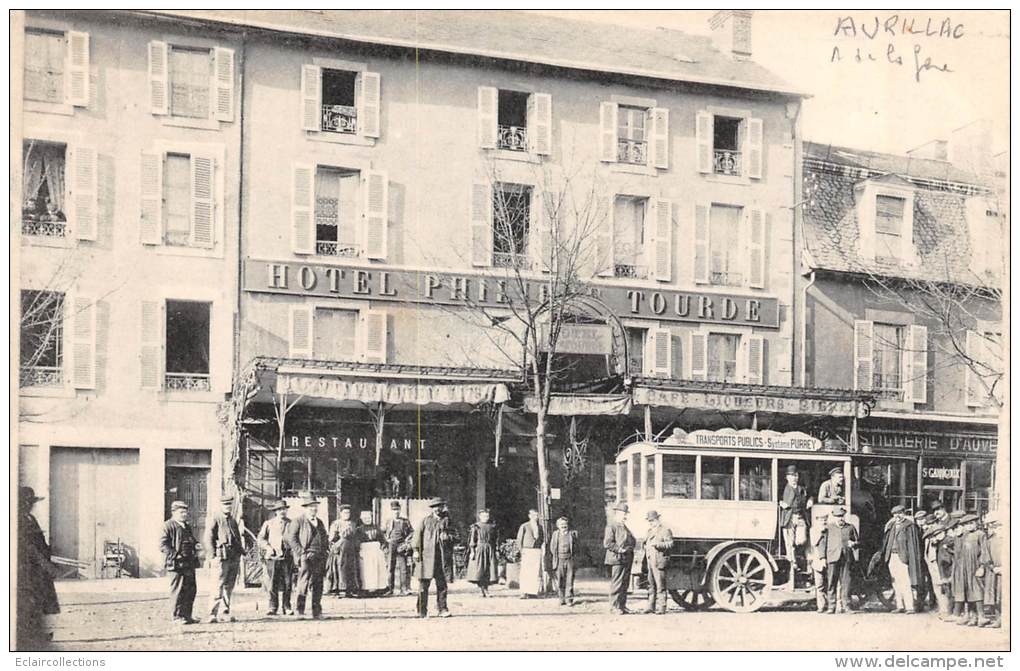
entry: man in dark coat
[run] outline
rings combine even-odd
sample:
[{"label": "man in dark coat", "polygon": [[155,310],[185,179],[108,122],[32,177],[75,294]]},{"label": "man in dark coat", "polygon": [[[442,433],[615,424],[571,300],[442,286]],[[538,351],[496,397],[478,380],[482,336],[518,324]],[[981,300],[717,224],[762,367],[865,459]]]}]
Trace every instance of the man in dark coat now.
[{"label": "man in dark coat", "polygon": [[647,513],[646,518],[649,523],[649,529],[644,542],[644,548],[647,567],[648,591],[648,603],[644,613],[650,613],[665,614],[667,609],[667,596],[666,573],[669,557],[669,553],[673,545],[673,538],[670,529],[662,524],[659,514],[654,510]]},{"label": "man in dark coat", "polygon": [[828,614],[846,613],[849,593],[851,569],[859,539],[856,528],[845,520],[846,510],[841,507],[836,507],[829,513],[830,520],[820,538],[818,557],[824,561],[827,568],[826,590],[828,597]]},{"label": "man in dark coat", "polygon": [[883,561],[887,563],[894,585],[897,607],[894,612],[913,612],[915,608],[913,588],[921,584],[922,558],[912,518],[907,515],[904,505],[897,505],[892,508],[893,519],[887,524],[880,553]]},{"label": "man in dark coat", "polygon": [[240,571],[241,559],[246,550],[247,543],[237,522],[232,515],[233,497],[228,495],[221,498],[221,510],[213,516],[207,532],[207,544],[211,552],[217,581],[214,589],[211,593],[208,622],[226,621],[233,622],[235,618],[230,611],[233,591]]},{"label": "man in dark coat", "polygon": [[195,571],[199,564],[196,541],[191,527],[187,520],[189,513],[188,505],[181,501],[174,501],[171,505],[171,518],[164,523],[160,544],[160,548],[165,560],[165,568],[170,577],[170,587],[173,621],[182,624],[193,624],[197,622],[192,616],[194,602],[197,590]]},{"label": "man in dark coat", "polygon": [[795,465],[789,465],[786,470],[786,482],[779,505],[779,526],[781,530],[785,553],[790,560],[789,586],[793,586],[796,569],[796,547],[795,540],[796,526],[802,524],[806,525],[806,512],[809,502],[805,487],[799,483],[799,474]]},{"label": "man in dark coat", "polygon": [[973,514],[967,514],[962,518],[960,523],[963,528],[954,545],[954,555],[952,580],[956,611],[961,613],[957,623],[961,625],[982,626],[986,624],[985,615],[981,607],[984,597],[984,584],[986,575],[993,567],[986,534],[983,530],[978,528],[978,517]]},{"label": "man in dark coat", "polygon": [[636,539],[627,527],[625,523],[629,509],[626,503],[620,502],[613,507],[613,518],[606,526],[603,545],[606,551],[604,563],[611,568],[611,579],[609,597],[611,614],[620,615],[628,613],[626,604],[629,579],[636,543]]},{"label": "man in dark coat", "polygon": [[51,555],[50,548],[38,523],[32,512],[33,505],[45,497],[37,497],[31,487],[19,487],[18,547],[17,568],[18,573],[17,646],[18,651],[41,649],[47,638],[43,630],[44,615],[60,613],[60,609],[52,577],[53,566],[50,560]]},{"label": "man in dark coat", "polygon": [[303,616],[305,612],[306,596],[311,592],[312,619],[321,619],[322,609],[321,603],[327,555],[329,549],[327,531],[322,521],[317,518],[318,502],[309,492],[302,492],[301,504],[305,509],[305,516],[289,524],[285,541],[291,552],[294,561],[298,569],[298,578],[296,588],[296,612],[298,616]]},{"label": "man in dark coat", "polygon": [[393,500],[390,505],[394,515],[387,523],[384,530],[384,536],[386,544],[388,570],[387,575],[387,594],[392,594],[399,580],[399,592],[402,597],[410,592],[410,573],[408,567],[407,545],[414,531],[408,519],[401,515],[401,505],[399,501]]},{"label": "man in dark coat", "polygon": [[268,594],[268,615],[276,615],[280,604],[281,594],[283,615],[291,614],[291,588],[293,564],[290,549],[284,541],[290,521],[286,516],[287,506],[283,501],[279,501],[268,508],[273,517],[264,522],[256,538],[263,558],[263,586]]},{"label": "man in dark coat", "polygon": [[439,617],[451,617],[447,605],[446,545],[449,540],[448,519],[443,514],[446,508],[446,501],[437,497],[430,500],[431,513],[424,518],[419,528],[414,530],[412,546],[414,554],[415,574],[419,581],[417,612],[420,618],[428,617],[428,593],[431,582],[435,580],[438,613]]},{"label": "man in dark coat", "polygon": [[560,517],[557,521],[557,528],[551,535],[549,545],[553,571],[555,571],[557,587],[561,605],[574,606],[574,586],[576,565],[575,559],[580,553],[580,546],[577,531],[569,528],[569,521],[567,517]]},{"label": "man in dark coat", "polygon": [[836,466],[829,470],[829,479],[821,484],[818,497],[818,503],[827,505],[834,504],[842,505],[845,501],[844,484],[844,475],[843,466]]}]

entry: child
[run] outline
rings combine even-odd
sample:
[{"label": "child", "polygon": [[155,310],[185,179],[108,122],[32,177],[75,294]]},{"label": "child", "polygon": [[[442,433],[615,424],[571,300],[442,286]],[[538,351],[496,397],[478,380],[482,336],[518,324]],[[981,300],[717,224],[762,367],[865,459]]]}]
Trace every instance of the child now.
[{"label": "child", "polygon": [[569,519],[561,516],[557,521],[557,529],[552,533],[549,548],[552,560],[552,567],[556,574],[556,582],[561,605],[574,606],[574,597],[575,558],[579,556],[580,547],[579,546],[577,532],[569,528]]},{"label": "child", "polygon": [[478,521],[471,526],[469,532],[469,544],[468,581],[474,583],[479,587],[482,597],[488,597],[488,586],[498,581],[498,570],[496,554],[497,540],[497,533],[495,525],[490,522],[490,512],[487,508],[478,512]]}]

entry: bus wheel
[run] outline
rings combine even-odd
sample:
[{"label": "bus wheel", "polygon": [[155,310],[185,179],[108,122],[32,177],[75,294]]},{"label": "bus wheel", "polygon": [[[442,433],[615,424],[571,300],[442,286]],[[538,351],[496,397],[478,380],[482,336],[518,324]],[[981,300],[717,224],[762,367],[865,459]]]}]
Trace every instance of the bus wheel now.
[{"label": "bus wheel", "polygon": [[712,607],[715,603],[711,593],[707,591],[679,590],[670,590],[670,595],[677,604],[686,610],[699,611],[706,610]]},{"label": "bus wheel", "polygon": [[764,605],[773,585],[773,571],[765,555],[755,548],[737,547],[724,551],[714,564],[711,575],[712,596],[715,602],[725,609],[735,612],[754,612]]}]

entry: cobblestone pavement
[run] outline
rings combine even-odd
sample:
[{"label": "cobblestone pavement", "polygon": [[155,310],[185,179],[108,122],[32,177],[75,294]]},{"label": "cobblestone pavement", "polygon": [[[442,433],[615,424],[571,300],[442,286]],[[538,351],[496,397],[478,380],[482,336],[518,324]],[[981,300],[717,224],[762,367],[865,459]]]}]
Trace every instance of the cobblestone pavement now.
[{"label": "cobblestone pavement", "polygon": [[[523,600],[502,585],[493,588],[489,599],[481,598],[473,584],[455,582],[449,598],[453,618],[419,620],[414,615],[414,597],[347,599],[324,598],[324,620],[316,621],[266,617],[264,598],[257,588],[235,592],[235,623],[182,626],[169,623],[165,580],[102,581],[58,585],[63,613],[47,619],[53,631],[53,650],[123,651],[128,650],[293,650],[298,640],[302,649],[341,650],[613,650],[1005,650],[1009,644],[1008,629],[979,629],[941,622],[932,614],[855,613],[844,615],[819,615],[808,609],[787,607],[740,615],[722,611],[688,612],[671,603],[668,615],[609,616],[605,600],[606,582],[595,579],[578,582],[580,598],[573,608],[561,607],[555,598]],[[209,598],[200,581],[195,616],[204,613]],[[630,602],[631,609],[644,609],[644,593],[640,591]]]}]

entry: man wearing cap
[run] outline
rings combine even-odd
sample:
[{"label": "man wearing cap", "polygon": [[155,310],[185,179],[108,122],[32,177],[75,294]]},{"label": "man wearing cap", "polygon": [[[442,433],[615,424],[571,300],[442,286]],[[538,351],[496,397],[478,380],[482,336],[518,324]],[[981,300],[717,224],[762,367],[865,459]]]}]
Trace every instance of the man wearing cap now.
[{"label": "man wearing cap", "polygon": [[327,531],[322,521],[317,516],[319,502],[311,496],[311,492],[301,492],[301,504],[305,510],[305,515],[289,524],[285,538],[286,545],[290,548],[293,560],[298,569],[298,578],[296,588],[296,612],[298,616],[304,616],[307,594],[311,592],[311,616],[316,619],[321,618],[322,610],[321,602],[325,572],[326,557],[329,549]]},{"label": "man wearing cap", "polygon": [[818,497],[818,502],[822,504],[833,504],[842,505],[845,503],[844,494],[844,475],[842,466],[837,466],[829,470],[829,479],[821,484]]},{"label": "man wearing cap", "polygon": [[428,616],[428,594],[431,583],[435,579],[437,605],[439,617],[450,617],[447,602],[448,587],[445,567],[444,546],[449,537],[447,529],[447,520],[443,514],[447,504],[444,499],[437,497],[430,500],[431,513],[424,518],[419,528],[414,530],[412,545],[414,553],[415,574],[419,581],[419,587],[417,603],[417,612],[419,617],[424,618]]},{"label": "man wearing cap", "polygon": [[520,598],[532,598],[541,593],[543,580],[543,547],[545,539],[544,530],[539,520],[539,514],[537,509],[531,508],[528,513],[529,520],[520,525],[516,539],[521,553],[520,570]]},{"label": "man wearing cap", "polygon": [[182,624],[192,624],[197,622],[192,616],[194,602],[197,590],[195,571],[199,564],[196,541],[191,527],[188,521],[189,509],[187,504],[181,501],[174,501],[171,505],[171,518],[164,523],[160,542],[160,548],[165,560],[165,568],[170,576],[170,589],[173,621]]},{"label": "man wearing cap", "polygon": [[938,608],[938,617],[943,620],[947,619],[950,614],[950,606],[945,585],[947,577],[951,578],[951,574],[947,576],[943,574],[939,560],[939,547],[946,535],[946,527],[937,523],[929,526],[924,535],[923,542],[924,559],[928,572],[929,579],[933,590]]},{"label": "man wearing cap", "polygon": [[940,524],[944,525],[948,522],[949,514],[945,509],[941,501],[936,499],[931,502],[932,516],[934,517],[934,521]]},{"label": "man wearing cap", "polygon": [[978,517],[973,514],[966,514],[960,521],[963,530],[954,544],[954,556],[952,580],[956,610],[959,614],[957,624],[971,626],[985,626],[986,620],[982,606],[984,597],[984,579],[992,564],[985,532],[978,528]]},{"label": "man wearing cap", "polygon": [[846,510],[838,505],[830,512],[828,524],[822,533],[818,555],[825,563],[827,570],[826,588],[828,600],[828,614],[846,613],[850,582],[850,569],[859,542],[857,530],[853,525],[847,523],[845,518]]},{"label": "man wearing cap", "polygon": [[287,506],[282,500],[269,506],[269,512],[274,516],[264,522],[256,538],[263,558],[263,585],[268,594],[269,605],[267,613],[272,616],[277,615],[281,594],[283,615],[291,614],[291,584],[293,563],[290,551],[284,541],[290,521],[286,516]]},{"label": "man wearing cap", "polygon": [[925,554],[925,547],[924,536],[929,526],[931,517],[923,510],[916,510],[913,517],[915,530],[922,559],[922,569],[917,590],[916,606],[919,612],[927,609],[929,602],[933,603],[937,603],[932,590],[932,585],[929,574],[924,562]]},{"label": "man wearing cap", "polygon": [[791,589],[794,583],[796,567],[796,528],[800,525],[806,525],[805,518],[809,502],[805,487],[799,483],[799,474],[796,466],[791,464],[786,468],[786,482],[779,505],[779,526],[782,531],[785,553],[790,559],[789,585]]},{"label": "man wearing cap", "polygon": [[898,504],[891,509],[893,516],[886,528],[880,552],[883,560],[887,563],[895,591],[897,607],[894,612],[914,612],[915,606],[913,588],[921,584],[921,555],[912,518],[906,514],[905,506]]},{"label": "man wearing cap", "polygon": [[611,578],[609,596],[611,614],[621,615],[627,613],[626,605],[629,577],[632,564],[636,539],[627,527],[625,523],[629,509],[626,503],[620,502],[614,506],[612,519],[606,526],[603,545],[606,551],[604,563],[611,567]]},{"label": "man wearing cap", "polygon": [[408,567],[409,542],[413,533],[413,529],[408,519],[401,515],[401,503],[394,499],[390,504],[393,515],[387,522],[384,529],[384,536],[386,543],[388,568],[387,575],[387,594],[392,594],[399,580],[399,595],[404,596],[410,593],[410,574]]},{"label": "man wearing cap", "polygon": [[45,497],[37,497],[31,487],[20,487],[18,503],[18,569],[17,650],[40,649],[45,642],[43,627],[44,615],[60,613],[60,609],[52,577],[51,551],[44,534],[32,512],[33,505]]},{"label": "man wearing cap", "polygon": [[557,587],[561,605],[573,606],[574,602],[575,558],[580,554],[580,546],[577,531],[570,528],[568,518],[564,516],[557,519],[557,528],[551,535],[549,545],[553,571],[555,571]]},{"label": "man wearing cap", "polygon": [[232,514],[233,497],[228,495],[220,498],[221,510],[214,515],[207,531],[207,545],[213,553],[213,562],[216,569],[217,583],[211,595],[208,622],[226,621],[233,622],[235,618],[230,611],[232,595],[239,573],[241,558],[245,552],[247,544],[237,523]]},{"label": "man wearing cap", "polygon": [[646,514],[646,518],[649,523],[649,529],[643,545],[647,564],[648,602],[644,612],[649,613],[665,614],[667,609],[667,599],[666,570],[669,558],[669,553],[673,545],[673,539],[670,529],[662,524],[661,519],[657,511],[652,510]]}]

